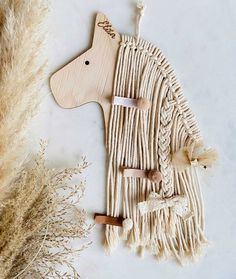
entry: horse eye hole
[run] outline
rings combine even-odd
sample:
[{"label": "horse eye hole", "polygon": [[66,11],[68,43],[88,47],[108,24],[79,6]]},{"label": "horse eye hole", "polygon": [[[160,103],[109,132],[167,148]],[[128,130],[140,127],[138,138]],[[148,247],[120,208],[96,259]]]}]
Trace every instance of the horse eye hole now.
[{"label": "horse eye hole", "polygon": [[89,60],[85,61],[85,65],[89,65],[91,63],[88,61]]}]

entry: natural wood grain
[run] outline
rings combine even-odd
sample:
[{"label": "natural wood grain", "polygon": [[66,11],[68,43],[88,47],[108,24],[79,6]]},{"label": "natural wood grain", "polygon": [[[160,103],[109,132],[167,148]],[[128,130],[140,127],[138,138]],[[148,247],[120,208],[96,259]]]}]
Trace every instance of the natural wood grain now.
[{"label": "natural wood grain", "polygon": [[96,102],[100,104],[103,110],[105,126],[105,131],[107,131],[108,124],[111,105],[111,100],[116,62],[120,39],[120,35],[115,31],[104,14],[98,13],[96,17],[93,40],[92,47],[78,57],[74,60],[52,75],[50,79],[50,86],[55,99],[60,106],[64,108],[74,108],[90,102]]},{"label": "natural wood grain", "polygon": [[94,218],[96,223],[99,224],[107,225],[122,226],[122,225],[124,218],[120,217],[114,217],[101,214],[95,213]]}]

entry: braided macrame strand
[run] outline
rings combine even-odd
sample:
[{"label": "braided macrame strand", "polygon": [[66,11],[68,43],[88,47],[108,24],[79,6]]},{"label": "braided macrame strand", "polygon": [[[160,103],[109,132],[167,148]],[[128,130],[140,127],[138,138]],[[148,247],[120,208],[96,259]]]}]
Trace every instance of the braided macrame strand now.
[{"label": "braided macrame strand", "polygon": [[[151,101],[152,105],[148,111],[144,111],[133,108],[112,105],[109,127],[108,144],[108,154],[109,158],[108,165],[107,188],[107,215],[117,217],[122,214],[124,218],[129,218],[133,220],[133,227],[126,240],[127,245],[142,255],[145,250],[149,251],[159,259],[173,256],[181,263],[188,258],[195,258],[201,249],[202,244],[206,242],[204,235],[204,216],[201,192],[196,169],[191,167],[183,171],[173,170],[171,163],[171,154],[182,147],[192,142],[200,139],[199,131],[193,116],[182,94],[182,90],[171,67],[159,49],[144,40],[129,36],[123,35],[118,55],[114,84],[113,95],[122,97],[135,98],[144,97]],[[179,216],[174,217],[170,209],[166,208],[141,216],[137,206],[138,203],[146,200],[151,192],[156,192],[164,198],[168,198],[174,195],[186,195],[189,208],[194,215],[185,221]],[[146,179],[130,177],[122,177],[121,167],[135,168],[144,170],[157,169],[162,173],[162,181],[159,185]],[[118,244],[120,237],[120,228],[107,224],[105,235],[105,246],[108,251],[113,250]]]}]

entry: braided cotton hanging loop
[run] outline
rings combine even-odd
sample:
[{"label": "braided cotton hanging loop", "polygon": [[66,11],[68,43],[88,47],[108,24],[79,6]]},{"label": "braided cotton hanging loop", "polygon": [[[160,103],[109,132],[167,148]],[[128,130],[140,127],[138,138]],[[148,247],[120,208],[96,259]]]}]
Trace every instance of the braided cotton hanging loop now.
[{"label": "braided cotton hanging loop", "polygon": [[[123,218],[132,220],[132,226],[124,232],[127,245],[140,252],[147,250],[159,258],[171,255],[181,262],[184,258],[197,256],[200,249],[205,240],[203,233],[204,229],[204,219],[201,192],[195,167],[190,165],[190,167],[180,171],[172,166],[171,159],[171,154],[191,143],[200,140],[200,134],[193,116],[183,96],[181,88],[169,64],[159,49],[144,40],[123,35],[118,57],[115,77],[113,97],[120,100],[145,98],[152,104],[148,110],[139,110],[136,106],[112,105],[109,127],[108,146],[109,158],[107,184],[107,215],[118,217],[122,211]],[[141,175],[137,175],[137,170],[135,176],[123,175],[121,165],[127,169],[150,170],[159,170],[161,178],[157,184],[149,179],[143,179]],[[121,233],[119,227],[107,225],[105,247],[109,251],[115,248],[119,241]],[[139,208],[142,203],[148,208],[151,203],[147,201],[150,193],[157,193],[160,198],[155,204],[154,210],[148,210],[144,215]],[[181,211],[181,204],[190,214],[191,218],[185,218],[180,214],[176,214],[176,210]],[[173,198],[178,201],[178,206],[172,207]],[[119,206],[122,199],[122,207]],[[164,202],[164,206],[158,206]]]}]

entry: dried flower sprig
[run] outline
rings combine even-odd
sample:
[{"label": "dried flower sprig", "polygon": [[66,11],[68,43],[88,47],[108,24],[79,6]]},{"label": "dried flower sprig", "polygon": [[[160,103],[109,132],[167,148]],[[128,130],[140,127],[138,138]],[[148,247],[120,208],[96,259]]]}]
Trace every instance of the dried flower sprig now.
[{"label": "dried flower sprig", "polygon": [[[66,278],[70,279],[79,278],[78,272],[74,266],[73,261],[74,256],[78,255],[89,243],[88,242],[77,249],[72,248],[71,242],[75,240],[87,239],[92,226],[86,223],[86,213],[77,207],[84,193],[85,181],[81,181],[78,185],[72,185],[68,182],[76,175],[81,174],[88,164],[84,158],[80,164],[74,168],[69,168],[59,171],[52,169],[48,169],[45,165],[45,145],[42,141],[40,151],[36,157],[34,165],[25,169],[21,174],[15,183],[14,190],[10,198],[1,205],[0,224],[0,279],[17,278]],[[62,269],[67,271],[60,272]]]}]

